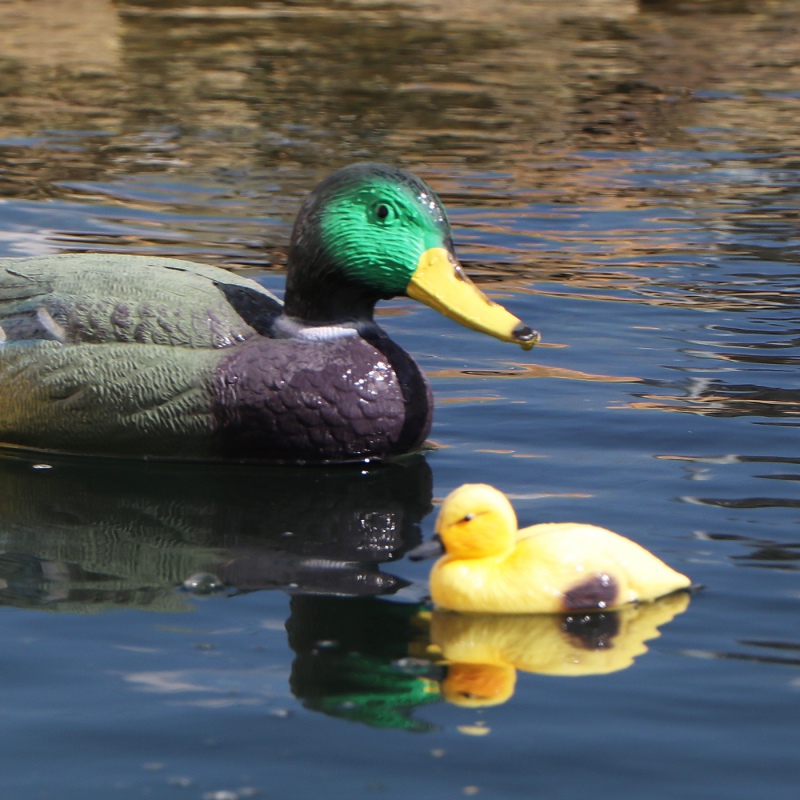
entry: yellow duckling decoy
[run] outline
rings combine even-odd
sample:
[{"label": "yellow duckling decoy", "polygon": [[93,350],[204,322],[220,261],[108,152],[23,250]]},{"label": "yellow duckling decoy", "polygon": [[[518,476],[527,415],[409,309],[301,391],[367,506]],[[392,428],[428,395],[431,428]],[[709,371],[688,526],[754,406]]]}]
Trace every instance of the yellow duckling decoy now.
[{"label": "yellow duckling decoy", "polygon": [[618,608],[630,603],[650,601],[691,586],[689,578],[675,571],[641,546],[607,529],[581,523],[545,523],[518,530],[516,516],[508,499],[498,490],[483,484],[465,484],[451,493],[443,503],[436,524],[436,538],[412,551],[409,557],[417,559],[445,552],[431,570],[430,589],[436,607],[455,611],[503,614],[557,613]]}]

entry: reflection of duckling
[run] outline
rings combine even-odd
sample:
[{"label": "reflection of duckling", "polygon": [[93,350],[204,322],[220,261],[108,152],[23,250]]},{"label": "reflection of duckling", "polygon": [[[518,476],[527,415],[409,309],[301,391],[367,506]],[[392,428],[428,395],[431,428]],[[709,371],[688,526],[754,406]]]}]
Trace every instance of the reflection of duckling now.
[{"label": "reflection of duckling", "polygon": [[411,553],[418,558],[445,551],[431,571],[430,586],[433,601],[439,607],[457,611],[499,613],[552,613],[615,608],[632,602],[649,601],[690,586],[690,580],[635,543],[606,529],[578,523],[549,523],[537,525],[518,531],[516,516],[507,498],[497,490],[484,484],[465,484],[445,498],[436,525],[438,543],[425,544]]},{"label": "reflection of duckling", "polygon": [[471,708],[498,705],[504,703],[511,698],[514,693],[516,682],[516,669],[510,664],[457,663],[448,663],[445,677],[440,683],[441,698],[454,705]]},{"label": "reflection of duckling", "polygon": [[572,615],[480,615],[433,612],[430,629],[431,641],[447,664],[446,676],[441,683],[442,696],[449,702],[460,706],[479,707],[503,703],[514,694],[517,670],[551,675],[572,676],[609,673],[627,668],[648,649],[644,642],[659,636],[658,628],[686,609],[689,602],[689,593],[679,593],[647,605],[631,606],[612,612]]}]

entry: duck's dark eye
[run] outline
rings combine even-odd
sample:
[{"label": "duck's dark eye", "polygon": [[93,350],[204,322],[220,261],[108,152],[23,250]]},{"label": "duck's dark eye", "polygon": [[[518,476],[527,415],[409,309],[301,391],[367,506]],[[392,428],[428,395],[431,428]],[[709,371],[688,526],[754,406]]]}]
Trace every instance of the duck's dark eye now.
[{"label": "duck's dark eye", "polygon": [[474,519],[475,515],[473,514],[468,514],[463,517],[462,522],[469,522]]},{"label": "duck's dark eye", "polygon": [[374,206],[374,213],[375,217],[379,222],[386,223],[391,223],[397,216],[394,208],[389,203],[382,202]]}]

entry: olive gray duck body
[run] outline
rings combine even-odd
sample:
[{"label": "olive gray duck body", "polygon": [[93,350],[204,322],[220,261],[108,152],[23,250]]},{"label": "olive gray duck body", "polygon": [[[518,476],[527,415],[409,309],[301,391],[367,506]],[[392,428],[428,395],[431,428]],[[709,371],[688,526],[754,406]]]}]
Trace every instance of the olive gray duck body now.
[{"label": "olive gray duck body", "polygon": [[293,462],[340,462],[388,457],[419,449],[431,429],[432,399],[428,383],[414,360],[373,321],[376,301],[407,293],[470,326],[529,348],[538,336],[501,307],[486,299],[464,276],[454,254],[446,216],[437,198],[423,182],[403,170],[377,164],[359,164],[336,172],[317,187],[304,204],[295,223],[288,260],[285,305],[256,282],[217,268],[179,260],[141,256],[76,254],[0,260],[0,444],[40,450],[103,455],[197,459],[227,458]]}]

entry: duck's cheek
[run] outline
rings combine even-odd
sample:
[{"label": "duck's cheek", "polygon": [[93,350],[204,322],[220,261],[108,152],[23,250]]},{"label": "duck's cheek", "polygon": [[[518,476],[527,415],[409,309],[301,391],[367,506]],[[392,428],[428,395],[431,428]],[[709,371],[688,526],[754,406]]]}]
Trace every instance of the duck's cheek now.
[{"label": "duck's cheek", "polygon": [[606,573],[596,573],[563,592],[562,602],[564,611],[595,610],[602,610],[612,608],[620,604],[620,590],[618,582],[613,576]]}]

